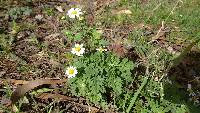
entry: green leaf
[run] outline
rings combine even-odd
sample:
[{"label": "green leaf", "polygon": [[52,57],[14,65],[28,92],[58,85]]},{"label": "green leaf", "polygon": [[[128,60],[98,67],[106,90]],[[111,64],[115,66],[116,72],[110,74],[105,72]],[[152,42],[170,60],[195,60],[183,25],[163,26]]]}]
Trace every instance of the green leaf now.
[{"label": "green leaf", "polygon": [[138,92],[134,93],[134,95],[129,105],[127,110],[125,111],[128,113],[129,113],[137,98],[139,94],[146,84],[147,84],[148,80],[149,77],[147,76],[148,77],[144,77],[144,79],[141,85],[137,91]]},{"label": "green leaf", "polygon": [[77,33],[74,38],[75,41],[80,41],[82,36],[82,34],[81,33]]}]

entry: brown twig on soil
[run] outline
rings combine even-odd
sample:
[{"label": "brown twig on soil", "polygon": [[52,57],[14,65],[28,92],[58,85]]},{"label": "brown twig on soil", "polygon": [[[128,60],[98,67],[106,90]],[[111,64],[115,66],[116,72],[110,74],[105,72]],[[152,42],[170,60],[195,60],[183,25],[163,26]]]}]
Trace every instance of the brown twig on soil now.
[{"label": "brown twig on soil", "polygon": [[160,36],[164,35],[165,34],[162,34],[166,32],[161,32],[164,30],[165,26],[164,25],[164,21],[162,21],[162,24],[159,30],[156,35],[157,36],[152,37],[152,41],[150,42],[153,42],[157,40],[157,38],[158,40]]},{"label": "brown twig on soil", "polygon": [[36,80],[28,82],[28,83],[18,87],[17,88],[13,93],[11,97],[11,100],[13,104],[17,102],[20,98],[21,97],[25,95],[25,93],[35,88],[44,84],[60,84],[67,81],[66,79],[59,80],[57,79],[38,79],[40,80]]}]

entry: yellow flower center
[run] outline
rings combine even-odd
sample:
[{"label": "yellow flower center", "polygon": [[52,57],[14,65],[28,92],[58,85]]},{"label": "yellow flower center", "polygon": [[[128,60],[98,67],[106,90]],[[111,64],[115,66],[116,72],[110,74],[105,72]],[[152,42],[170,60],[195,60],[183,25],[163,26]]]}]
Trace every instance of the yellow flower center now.
[{"label": "yellow flower center", "polygon": [[81,49],[80,47],[76,47],[75,50],[79,52]]},{"label": "yellow flower center", "polygon": [[69,74],[74,74],[74,69],[69,69]]},{"label": "yellow flower center", "polygon": [[103,48],[99,48],[99,51],[102,52],[105,50]]},{"label": "yellow flower center", "polygon": [[76,15],[77,13],[77,11],[73,11],[70,13]]},{"label": "yellow flower center", "polygon": [[97,49],[99,50],[97,51],[102,52],[106,50],[101,47]]}]

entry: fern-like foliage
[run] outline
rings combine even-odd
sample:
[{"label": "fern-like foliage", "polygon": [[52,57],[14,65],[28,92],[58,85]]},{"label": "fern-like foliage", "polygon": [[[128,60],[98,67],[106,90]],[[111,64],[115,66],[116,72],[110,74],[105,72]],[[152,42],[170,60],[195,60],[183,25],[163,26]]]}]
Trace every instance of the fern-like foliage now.
[{"label": "fern-like foliage", "polygon": [[113,101],[117,99],[121,99],[122,98],[117,98],[125,94],[126,90],[126,86],[132,82],[132,75],[131,70],[133,70],[136,65],[131,61],[130,62],[127,58],[121,59],[111,53],[103,53],[97,52],[92,54],[91,54],[86,57],[83,57],[79,59],[73,63],[73,66],[76,66],[78,70],[78,74],[76,77],[72,78],[69,80],[70,84],[70,88],[73,95],[87,97],[89,101],[93,102],[95,104],[100,104],[100,105],[105,107],[109,101]]}]

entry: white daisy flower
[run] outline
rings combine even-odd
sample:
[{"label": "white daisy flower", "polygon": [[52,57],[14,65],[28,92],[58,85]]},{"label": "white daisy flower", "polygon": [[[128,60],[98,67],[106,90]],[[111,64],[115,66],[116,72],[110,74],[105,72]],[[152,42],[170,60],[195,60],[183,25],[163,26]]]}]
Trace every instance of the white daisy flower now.
[{"label": "white daisy flower", "polygon": [[83,44],[75,44],[75,47],[71,49],[73,50],[71,51],[73,55],[74,54],[78,56],[82,56],[84,54],[85,50],[85,48],[83,48]]},{"label": "white daisy flower", "polygon": [[103,52],[108,50],[101,47],[96,49],[96,50],[100,52]]},{"label": "white daisy flower", "polygon": [[79,18],[81,14],[84,14],[80,11],[82,10],[78,8],[72,8],[69,10],[68,11],[67,15],[71,18],[77,18],[75,17]]},{"label": "white daisy flower", "polygon": [[68,67],[65,73],[67,76],[68,74],[68,78],[71,78],[75,77],[78,72],[76,68],[76,67],[71,66],[69,67]]}]

